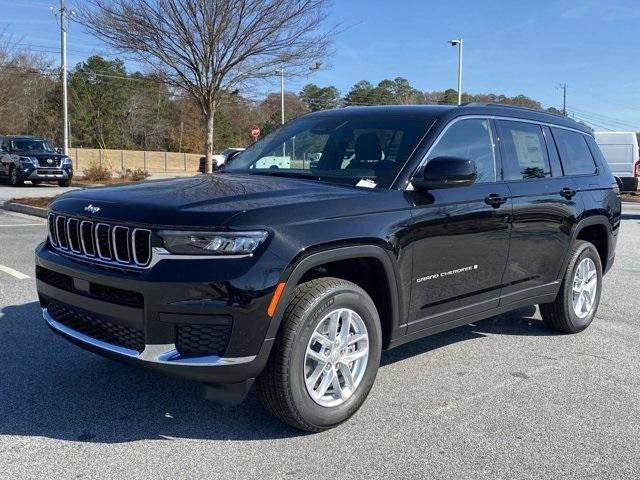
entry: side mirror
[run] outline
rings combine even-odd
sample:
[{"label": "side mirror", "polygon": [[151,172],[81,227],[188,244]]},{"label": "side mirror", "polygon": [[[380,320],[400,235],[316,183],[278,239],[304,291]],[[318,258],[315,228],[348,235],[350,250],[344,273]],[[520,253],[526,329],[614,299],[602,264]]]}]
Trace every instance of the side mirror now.
[{"label": "side mirror", "polygon": [[60,154],[62,153],[62,149],[61,147],[57,147],[54,149],[56,153]]},{"label": "side mirror", "polygon": [[419,190],[429,190],[472,185],[476,181],[477,175],[476,163],[472,160],[453,157],[443,157],[434,158],[428,162],[423,171],[422,178],[414,178],[411,183]]}]

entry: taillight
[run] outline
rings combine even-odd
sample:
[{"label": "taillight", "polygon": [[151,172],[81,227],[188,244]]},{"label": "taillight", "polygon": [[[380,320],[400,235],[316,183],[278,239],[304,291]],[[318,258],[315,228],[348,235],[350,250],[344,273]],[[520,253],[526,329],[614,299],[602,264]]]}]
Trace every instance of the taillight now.
[{"label": "taillight", "polygon": [[636,177],[640,177],[640,160],[639,160],[635,162],[634,171],[634,176]]}]

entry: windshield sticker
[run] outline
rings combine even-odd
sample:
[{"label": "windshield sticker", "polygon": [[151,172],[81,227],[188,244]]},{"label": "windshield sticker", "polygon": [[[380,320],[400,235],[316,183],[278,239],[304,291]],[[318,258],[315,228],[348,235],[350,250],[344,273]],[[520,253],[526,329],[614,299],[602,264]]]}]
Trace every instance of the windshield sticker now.
[{"label": "windshield sticker", "polygon": [[361,179],[356,185],[356,186],[361,187],[371,188],[375,188],[377,185],[374,181],[367,179]]},{"label": "windshield sticker", "polygon": [[454,275],[460,274],[466,272],[478,269],[478,265],[473,265],[469,266],[463,267],[456,269],[432,274],[427,276],[421,277],[416,280],[417,283],[420,283]]}]

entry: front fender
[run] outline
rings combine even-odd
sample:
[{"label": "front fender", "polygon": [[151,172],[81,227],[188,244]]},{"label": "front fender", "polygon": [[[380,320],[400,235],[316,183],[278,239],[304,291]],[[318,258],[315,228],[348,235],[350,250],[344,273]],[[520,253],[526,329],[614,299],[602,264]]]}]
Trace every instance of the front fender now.
[{"label": "front fender", "polygon": [[363,245],[352,245],[332,248],[309,254],[291,263],[285,270],[280,280],[286,284],[270,324],[267,334],[267,339],[275,338],[281,323],[285,309],[290,300],[294,290],[300,280],[310,269],[323,264],[342,260],[364,258],[373,258],[381,262],[384,270],[389,287],[389,297],[391,302],[392,322],[392,331],[400,326],[401,296],[399,291],[398,268],[392,253],[377,245],[367,244]]}]

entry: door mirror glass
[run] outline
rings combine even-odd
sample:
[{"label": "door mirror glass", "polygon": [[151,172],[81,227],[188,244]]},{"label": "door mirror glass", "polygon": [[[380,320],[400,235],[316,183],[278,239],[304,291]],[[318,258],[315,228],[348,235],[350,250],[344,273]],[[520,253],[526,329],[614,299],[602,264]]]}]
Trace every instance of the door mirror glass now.
[{"label": "door mirror glass", "polygon": [[429,190],[472,185],[477,180],[477,170],[475,162],[469,159],[442,156],[433,159],[428,162],[423,171],[422,178],[413,179],[412,184],[420,190]]}]

